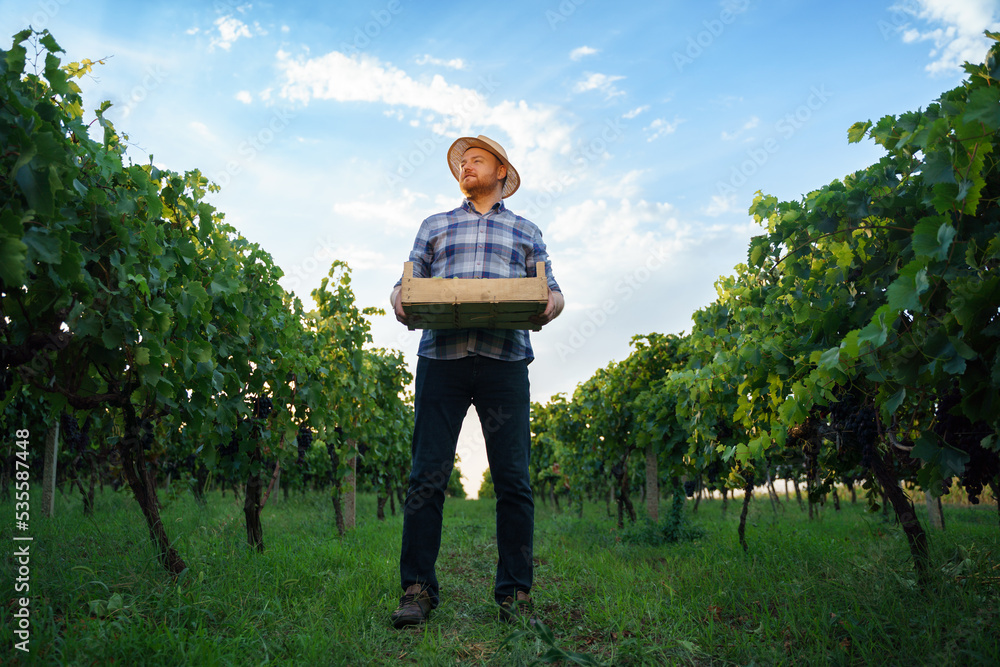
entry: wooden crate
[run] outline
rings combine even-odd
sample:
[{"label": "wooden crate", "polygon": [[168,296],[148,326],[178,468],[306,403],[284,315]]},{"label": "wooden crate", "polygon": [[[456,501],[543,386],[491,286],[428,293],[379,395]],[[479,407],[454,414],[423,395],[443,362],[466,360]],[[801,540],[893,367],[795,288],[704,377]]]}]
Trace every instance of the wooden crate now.
[{"label": "wooden crate", "polygon": [[540,326],[528,321],[529,317],[542,313],[547,306],[548,290],[544,261],[536,264],[537,276],[532,278],[496,279],[464,279],[414,278],[412,262],[405,262],[401,289],[402,306],[408,316],[418,316],[417,321],[410,321],[409,329],[440,329],[473,328],[540,330]]}]

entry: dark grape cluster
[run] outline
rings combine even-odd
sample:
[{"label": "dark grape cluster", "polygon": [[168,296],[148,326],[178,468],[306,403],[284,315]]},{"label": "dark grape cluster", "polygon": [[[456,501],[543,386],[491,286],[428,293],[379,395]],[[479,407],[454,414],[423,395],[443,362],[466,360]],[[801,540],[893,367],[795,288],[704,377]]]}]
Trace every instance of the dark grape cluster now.
[{"label": "dark grape cluster", "polygon": [[85,453],[90,444],[88,432],[90,429],[80,430],[77,418],[73,415],[63,412],[61,416],[61,422],[60,426],[62,435],[62,440],[66,447],[66,451],[79,455]]},{"label": "dark grape cluster", "polygon": [[694,497],[695,492],[697,488],[697,481],[693,480],[688,480],[684,482],[684,489],[686,497],[690,498]]},{"label": "dark grape cluster", "polygon": [[164,472],[175,474],[185,472],[189,472],[194,473],[199,464],[196,454],[190,454],[182,459],[178,459],[168,458],[163,465]]},{"label": "dark grape cluster", "polygon": [[338,426],[333,429],[337,436],[337,439],[330,438],[326,443],[328,455],[335,471],[339,467],[340,463],[339,455],[336,450],[336,442],[342,441],[344,434],[342,427]]},{"label": "dark grape cluster", "polygon": [[841,434],[841,444],[846,453],[855,453],[860,456],[860,465],[866,469],[871,467],[878,440],[877,414],[872,407],[861,405],[852,393],[846,393],[830,408],[830,422],[832,427]]},{"label": "dark grape cluster", "polygon": [[1000,455],[981,446],[982,440],[993,432],[982,422],[973,423],[963,415],[954,413],[961,403],[961,395],[957,389],[939,399],[937,406],[934,431],[944,443],[951,447],[961,450],[970,457],[961,477],[961,483],[968,495],[970,504],[978,504],[980,496],[986,484],[1000,474]]},{"label": "dark grape cluster", "polygon": [[261,397],[254,398],[253,416],[258,419],[267,419],[273,409],[272,398],[265,396]]},{"label": "dark grape cluster", "polygon": [[339,456],[336,450],[335,444],[331,442],[327,442],[326,445],[328,455],[335,469],[339,466]]},{"label": "dark grape cluster", "polygon": [[230,459],[235,458],[239,451],[240,442],[237,430],[233,430],[228,444],[220,444],[217,448],[220,457],[224,459]]},{"label": "dark grape cluster", "polygon": [[142,437],[141,442],[143,449],[149,448],[153,442],[153,437],[154,425],[152,421],[153,420],[145,419],[141,422]]},{"label": "dark grape cluster", "polygon": [[838,430],[843,430],[843,425],[851,415],[857,412],[858,408],[858,402],[853,393],[849,392],[838,397],[836,402],[832,405],[829,412],[831,425]]},{"label": "dark grape cluster", "polygon": [[305,424],[301,424],[296,438],[298,453],[297,463],[301,465],[305,463],[305,456],[311,446],[313,439],[312,429]]},{"label": "dark grape cluster", "polygon": [[979,498],[986,484],[1000,473],[1000,466],[996,452],[989,452],[977,443],[971,447],[969,453],[970,459],[966,466],[966,470],[962,477],[962,483],[968,495],[970,504],[979,504]]},{"label": "dark grape cluster", "polygon": [[853,441],[856,448],[860,450],[862,467],[867,468],[871,467],[878,436],[875,411],[868,406],[859,410],[846,420],[844,428],[848,441]]}]

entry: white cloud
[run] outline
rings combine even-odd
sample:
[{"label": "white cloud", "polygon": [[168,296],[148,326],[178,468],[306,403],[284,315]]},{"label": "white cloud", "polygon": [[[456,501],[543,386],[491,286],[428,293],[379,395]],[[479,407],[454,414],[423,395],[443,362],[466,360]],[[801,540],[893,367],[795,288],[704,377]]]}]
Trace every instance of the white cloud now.
[{"label": "white cloud", "polygon": [[249,104],[252,103],[252,95],[247,91],[243,90],[238,92],[235,97],[239,101],[245,104]]},{"label": "white cloud", "polygon": [[248,25],[239,20],[230,16],[226,16],[218,18],[215,22],[219,32],[219,36],[212,39],[211,43],[211,47],[219,46],[225,50],[229,50],[234,42],[241,37],[252,38]]},{"label": "white cloud", "polygon": [[[323,259],[342,259],[348,262],[352,272],[385,268],[389,263],[384,253],[360,245],[352,244],[350,245],[335,245],[323,249]],[[386,308],[385,304],[379,303],[378,307]],[[391,264],[395,267],[396,263],[394,260]]]},{"label": "white cloud", "polygon": [[928,29],[911,28],[907,22],[898,26],[905,43],[930,42],[934,45],[929,54],[934,60],[925,67],[931,74],[948,74],[960,70],[964,62],[980,63],[991,43],[983,34],[984,30],[997,31],[1000,27],[1000,4],[993,0],[966,0],[959,2],[952,0],[908,0],[889,9],[899,16],[913,16],[925,22]]},{"label": "white cloud", "polygon": [[613,199],[629,199],[638,195],[641,190],[639,183],[640,179],[646,170],[630,170],[630,171],[607,182],[594,184],[593,191],[594,195],[598,197],[605,197]]},{"label": "white cloud", "polygon": [[709,204],[702,210],[705,214],[712,217],[716,217],[732,211],[736,208],[737,199],[734,193],[729,195],[717,195],[713,196]]},{"label": "white cloud", "polygon": [[640,267],[669,266],[696,240],[693,226],[678,220],[674,207],[667,203],[645,201],[590,199],[556,211],[543,233],[554,257],[554,266],[558,267],[557,278],[565,293],[574,295],[566,307],[574,311],[586,311],[606,302],[608,298],[621,299],[615,287],[621,274],[630,274]]},{"label": "white cloud", "polygon": [[267,33],[255,21],[252,32],[250,26],[236,18],[232,16],[224,16],[217,19],[214,23],[218,30],[218,36],[214,36],[210,43],[210,50],[219,47],[228,51],[237,40],[241,38],[250,38],[255,35],[263,35]]},{"label": "white cloud", "polygon": [[666,231],[677,234],[683,229],[675,217],[674,207],[668,203],[647,202],[643,200],[633,203],[628,199],[621,199],[616,206],[603,199],[590,199],[556,211],[547,233],[552,240],[586,248],[601,248],[601,260],[608,256],[615,256],[616,250],[635,245],[639,246],[655,237],[658,232]]},{"label": "white cloud", "polygon": [[623,114],[624,119],[632,119],[645,112],[650,109],[650,105],[643,105]]},{"label": "white cloud", "polygon": [[726,131],[722,132],[721,137],[723,140],[730,141],[737,139],[747,131],[757,127],[760,121],[759,117],[754,116],[744,123],[742,127],[734,133],[730,133]]},{"label": "white cloud", "polygon": [[463,70],[467,67],[461,58],[446,60],[433,57],[428,54],[426,54],[414,60],[417,65],[427,65],[427,64],[459,70]]},{"label": "white cloud", "polygon": [[570,60],[577,61],[584,57],[597,54],[598,50],[588,46],[582,46],[570,51]]},{"label": "white cloud", "polygon": [[567,121],[565,111],[555,106],[529,104],[522,100],[516,101],[495,99],[498,84],[486,77],[481,77],[477,88],[466,88],[449,82],[438,73],[428,81],[414,79],[401,69],[366,54],[346,55],[336,51],[314,58],[296,57],[279,50],[277,66],[283,74],[281,96],[294,103],[308,104],[311,100],[326,100],[344,103],[361,102],[389,105],[382,113],[404,120],[399,107],[406,107],[420,115],[433,114],[435,121],[428,127],[444,149],[447,145],[443,139],[464,135],[485,133],[501,142],[520,174],[525,188],[537,187],[543,176],[554,171],[553,160],[560,155],[569,155],[571,126]]},{"label": "white cloud", "polygon": [[214,134],[209,129],[207,125],[199,121],[193,121],[189,123],[189,127],[201,138],[207,140],[215,140],[216,138]]},{"label": "white cloud", "polygon": [[[404,188],[393,197],[386,199],[383,193],[369,194],[357,200],[334,204],[333,211],[337,216],[351,219],[372,227],[379,227],[394,235],[405,235],[415,233],[416,227],[422,219],[442,209],[436,208],[437,204],[426,195]],[[455,204],[454,196],[448,208],[453,208]]]},{"label": "white cloud", "polygon": [[281,92],[281,96],[294,102],[307,103],[313,99],[347,102],[379,102],[391,105],[433,110],[450,117],[462,116],[474,111],[481,112],[486,103],[486,97],[482,92],[448,84],[442,76],[434,75],[430,82],[417,81],[408,76],[404,71],[370,56],[360,55],[348,56],[336,51],[312,59],[294,58],[283,52],[278,52],[278,68],[284,71],[285,81]]},{"label": "white cloud", "polygon": [[575,85],[574,91],[580,93],[598,90],[604,93],[607,99],[608,98],[626,94],[618,89],[614,86],[614,82],[626,78],[623,76],[615,76],[598,73],[586,73],[586,78]]},{"label": "white cloud", "polygon": [[647,138],[647,142],[652,142],[662,137],[674,133],[683,120],[675,118],[674,122],[669,122],[662,118],[656,118],[643,130],[651,134]]}]

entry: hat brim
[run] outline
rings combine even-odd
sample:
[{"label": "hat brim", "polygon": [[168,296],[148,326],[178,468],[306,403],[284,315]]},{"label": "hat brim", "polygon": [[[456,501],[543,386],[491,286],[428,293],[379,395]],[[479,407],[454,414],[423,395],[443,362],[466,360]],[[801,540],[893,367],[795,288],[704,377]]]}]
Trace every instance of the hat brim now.
[{"label": "hat brim", "polygon": [[468,148],[477,147],[487,151],[494,155],[507,169],[507,175],[502,194],[502,198],[507,198],[516,192],[520,184],[520,177],[516,170],[502,152],[498,151],[498,147],[474,137],[461,137],[454,142],[449,149],[447,155],[449,166],[454,177],[459,181],[460,160]]}]

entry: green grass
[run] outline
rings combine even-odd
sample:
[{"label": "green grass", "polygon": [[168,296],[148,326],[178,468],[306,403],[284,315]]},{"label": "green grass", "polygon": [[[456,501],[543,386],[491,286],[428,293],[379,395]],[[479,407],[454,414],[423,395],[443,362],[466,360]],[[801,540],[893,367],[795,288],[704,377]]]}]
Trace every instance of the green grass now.
[{"label": "green grass", "polygon": [[[604,664],[779,665],[1000,665],[1000,536],[996,508],[945,508],[948,531],[930,534],[935,577],[924,591],[917,587],[904,537],[898,527],[847,502],[840,513],[828,506],[812,522],[792,503],[775,515],[765,496],[754,499],[748,523],[749,555],[737,543],[738,504],[723,513],[718,502],[706,501],[692,518],[705,532],[697,541],[655,548],[625,543],[602,504],[585,506],[584,518],[537,506],[534,596],[538,613],[554,635],[520,632],[497,621],[492,597],[495,551],[492,501],[448,501],[439,568],[442,602],[425,627],[395,631],[388,621],[399,595],[398,568],[401,516],[376,521],[374,497],[359,498],[358,528],[338,538],[330,499],[318,494],[273,500],[264,511],[264,554],[247,550],[241,502],[214,493],[205,509],[182,495],[163,508],[164,523],[190,568],[179,582],[170,579],[156,561],[145,525],[128,493],[99,495],[94,518],[83,517],[78,497],[58,496],[56,519],[32,519],[31,604],[31,653],[13,651],[11,604],[0,608],[0,661],[6,664],[125,665],[363,665],[401,662],[416,664],[530,664],[560,653],[579,654]],[[4,582],[16,568],[8,552],[4,556]],[[11,545],[9,527],[1,527],[0,540]]]}]

